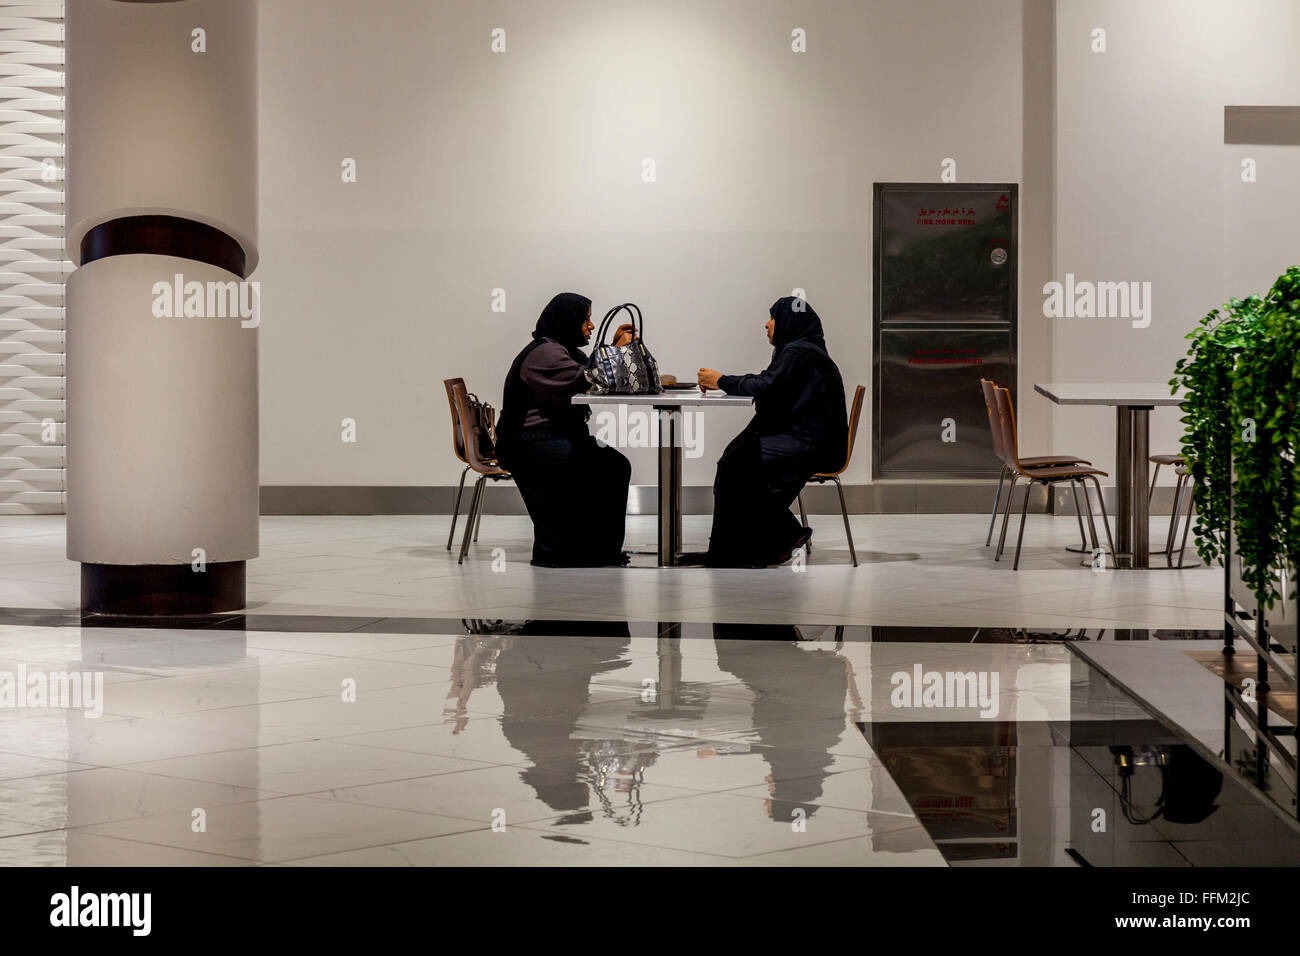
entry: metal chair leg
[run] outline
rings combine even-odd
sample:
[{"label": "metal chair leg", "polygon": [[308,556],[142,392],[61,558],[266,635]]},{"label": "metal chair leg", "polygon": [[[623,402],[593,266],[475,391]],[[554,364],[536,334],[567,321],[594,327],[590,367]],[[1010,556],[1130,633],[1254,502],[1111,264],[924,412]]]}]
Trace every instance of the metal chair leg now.
[{"label": "metal chair leg", "polygon": [[[802,527],[810,527],[808,522],[804,504],[802,497],[802,491],[800,491],[797,497],[799,508],[800,520]],[[805,554],[810,555],[812,550],[811,539],[804,545]]]},{"label": "metal chair leg", "polygon": [[1020,477],[1019,475],[1012,473],[1011,480],[1003,512],[1003,520],[998,545],[995,551],[995,561],[999,560],[1004,548],[1010,510],[1014,495],[1014,490]]},{"label": "metal chair leg", "polygon": [[986,547],[990,546],[992,533],[1000,502],[1002,490],[1008,470],[1005,464],[1001,469],[990,518],[988,530],[986,537]]},{"label": "metal chair leg", "polygon": [[1022,506],[1022,512],[1015,555],[1013,563],[1013,570],[1018,570],[1018,566],[1021,553],[1021,549],[1025,527],[1030,493],[1034,484],[1031,480],[1027,485],[1025,497]]},{"label": "metal chair leg", "polygon": [[480,476],[475,484],[465,527],[458,564],[462,564],[468,552],[475,523],[477,511],[483,492],[486,477]]},{"label": "metal chair leg", "polygon": [[1101,487],[1096,476],[1087,476],[1091,478],[1098,491],[1098,500],[1103,520],[1103,524],[1111,554],[1115,556],[1115,550],[1114,541],[1110,530]]},{"label": "metal chair leg", "polygon": [[1088,553],[1088,541],[1085,532],[1082,517],[1082,510],[1080,504],[1078,492],[1078,482],[1073,480],[1070,483],[1075,505],[1076,514],[1076,518],[1081,537],[1081,548],[1080,553]]},{"label": "metal chair leg", "polygon": [[1151,476],[1148,498],[1148,507],[1152,500],[1161,465],[1160,463],[1156,463],[1155,468]]},{"label": "metal chair leg", "polygon": [[1088,490],[1086,484],[1081,478],[1076,482],[1082,486],[1083,497],[1087,518],[1087,523],[1093,552],[1098,548],[1098,538],[1096,533],[1095,522]]},{"label": "metal chair leg", "polygon": [[446,549],[450,552],[454,537],[466,476],[470,469],[467,465],[462,472],[455,501]]},{"label": "metal chair leg", "polygon": [[[1187,490],[1188,502],[1186,521],[1183,532],[1181,544],[1179,550],[1179,557],[1177,567],[1182,569],[1187,539],[1192,523],[1195,502],[1190,476],[1188,476],[1188,486]],[[1172,561],[1172,552],[1169,559]]]},{"label": "metal chair leg", "polygon": [[479,531],[481,527],[481,521],[484,509],[485,511],[486,485],[485,483],[484,491],[477,514],[474,526],[473,542],[477,543],[479,539]]},{"label": "metal chair leg", "polygon": [[1172,563],[1172,555],[1177,534],[1177,528],[1182,509],[1185,476],[1180,476],[1175,487],[1175,495],[1171,513],[1170,523],[1166,538],[1166,545],[1164,552],[1168,563]]},{"label": "metal chair leg", "polygon": [[852,563],[854,567],[858,567],[858,561],[851,531],[847,508],[841,482],[838,476],[833,479],[838,491],[844,525],[851,555]]}]

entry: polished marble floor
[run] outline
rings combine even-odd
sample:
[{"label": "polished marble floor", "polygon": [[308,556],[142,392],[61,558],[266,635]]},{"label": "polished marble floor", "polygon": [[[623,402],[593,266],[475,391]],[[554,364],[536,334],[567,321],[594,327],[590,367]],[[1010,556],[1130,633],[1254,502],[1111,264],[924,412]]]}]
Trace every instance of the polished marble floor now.
[{"label": "polished marble floor", "polygon": [[[6,518],[0,536],[0,865],[692,865],[1069,866],[1300,863],[1300,833],[1285,794],[1264,794],[1215,758],[1214,714],[1222,714],[1221,685],[1184,651],[1213,646],[1221,599],[1219,571],[1090,572],[1060,548],[1074,541],[1074,524],[1045,516],[1031,523],[1021,572],[991,561],[980,516],[859,517],[853,522],[863,566],[850,567],[837,516],[823,517],[807,569],[546,571],[527,565],[527,527],[519,518],[489,517],[465,566],[445,551],[446,518],[264,518],[262,557],[251,564],[248,612],[165,624],[83,618],[77,612],[77,567],[64,559],[62,518]],[[5,697],[6,674],[55,685],[62,673],[77,675],[91,691],[79,701],[21,707]],[[648,520],[631,519],[629,538],[653,534]]]},{"label": "polished marble floor", "polygon": [[[682,865],[1170,865],[1300,862],[1300,830],[1242,782],[1221,772],[1063,640],[1012,629],[982,632],[966,642],[931,630],[553,621],[468,621],[458,634],[57,626],[0,625],[0,672],[103,674],[103,689],[91,708],[0,708],[0,865],[398,865],[571,864]],[[935,695],[921,693],[930,675],[971,675]],[[1176,640],[1147,642],[1144,652],[1182,656]],[[1107,642],[1101,632],[1073,639]]]},{"label": "polished marble floor", "polygon": [[[804,569],[721,570],[632,568],[576,571],[530,567],[530,527],[525,517],[486,516],[478,542],[462,566],[446,548],[448,516],[264,517],[261,522],[261,556],[248,565],[250,610],[263,614],[528,618],[541,617],[683,621],[795,621],[838,624],[1068,627],[1219,627],[1222,573],[1207,568],[1093,572],[1063,548],[1079,543],[1073,518],[1030,515],[1021,567],[1017,573],[985,547],[986,515],[856,515],[852,520],[861,567],[852,568],[839,515],[812,515],[814,549]],[[64,520],[60,515],[0,518],[0,608],[76,608],[79,596],[78,567],[65,559]],[[649,547],[654,541],[654,517],[629,517],[627,545]],[[707,516],[685,518],[686,543],[703,546],[708,534]],[[1152,520],[1152,541],[1163,541],[1166,518]]]}]

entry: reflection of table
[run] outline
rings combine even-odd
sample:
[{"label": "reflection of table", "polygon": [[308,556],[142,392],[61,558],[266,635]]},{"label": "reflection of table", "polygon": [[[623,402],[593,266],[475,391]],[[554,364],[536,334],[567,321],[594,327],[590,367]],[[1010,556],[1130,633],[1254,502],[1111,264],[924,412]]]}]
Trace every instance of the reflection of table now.
[{"label": "reflection of table", "polygon": [[1049,384],[1035,384],[1035,390],[1058,405],[1088,405],[1115,406],[1117,415],[1116,487],[1117,491],[1116,567],[1149,568],[1148,458],[1149,454],[1149,413],[1154,406],[1177,406],[1183,399],[1178,395],[1171,395],[1169,385],[1153,383],[1127,384]]},{"label": "reflection of table", "polygon": [[658,479],[658,567],[674,567],[682,550],[681,517],[683,407],[752,406],[753,398],[745,396],[730,396],[715,392],[705,395],[693,388],[650,395],[603,395],[585,394],[575,395],[571,402],[584,405],[615,404],[652,407],[658,416],[659,434]]}]

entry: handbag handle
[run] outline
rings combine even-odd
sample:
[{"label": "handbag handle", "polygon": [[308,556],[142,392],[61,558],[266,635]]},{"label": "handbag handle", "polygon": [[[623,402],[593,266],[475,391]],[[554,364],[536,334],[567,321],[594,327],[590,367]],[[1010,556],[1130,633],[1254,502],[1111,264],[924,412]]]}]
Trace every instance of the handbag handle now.
[{"label": "handbag handle", "polygon": [[624,303],[609,310],[604,317],[600,326],[597,337],[599,345],[605,345],[607,332],[613,318],[624,309],[628,310],[635,333],[635,340],[640,342],[643,338],[643,319],[640,308],[633,303]]}]

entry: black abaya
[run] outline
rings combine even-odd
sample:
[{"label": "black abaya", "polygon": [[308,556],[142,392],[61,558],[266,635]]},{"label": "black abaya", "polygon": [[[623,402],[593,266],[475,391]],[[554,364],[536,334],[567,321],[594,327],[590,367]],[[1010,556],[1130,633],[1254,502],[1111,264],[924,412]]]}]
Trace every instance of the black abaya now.
[{"label": "black abaya", "polygon": [[573,436],[542,430],[525,431],[500,449],[500,461],[513,475],[534,526],[533,564],[548,566],[589,566],[621,563],[631,466],[626,457],[610,446],[600,446],[591,435]]},{"label": "black abaya", "polygon": [[587,391],[582,328],[589,314],[590,299],[566,292],[553,298],[539,318],[531,343],[518,355],[506,379],[502,412],[497,429],[498,461],[513,475],[534,526],[533,564],[552,566],[591,566],[622,563],[622,546],[631,469],[628,460],[614,448],[599,445],[586,429],[587,408],[571,404],[571,396]]},{"label": "black abaya", "polygon": [[721,377],[718,386],[729,394],[754,396],[757,415],[728,446],[719,462],[714,488],[714,518],[707,563],[726,566],[767,566],[785,559],[804,531],[789,509],[811,474],[841,467],[847,448],[847,420],[843,383],[837,367],[828,354],[818,316],[807,303],[787,296],[772,305],[770,313],[775,322],[773,357],[767,369],[757,374]]}]

